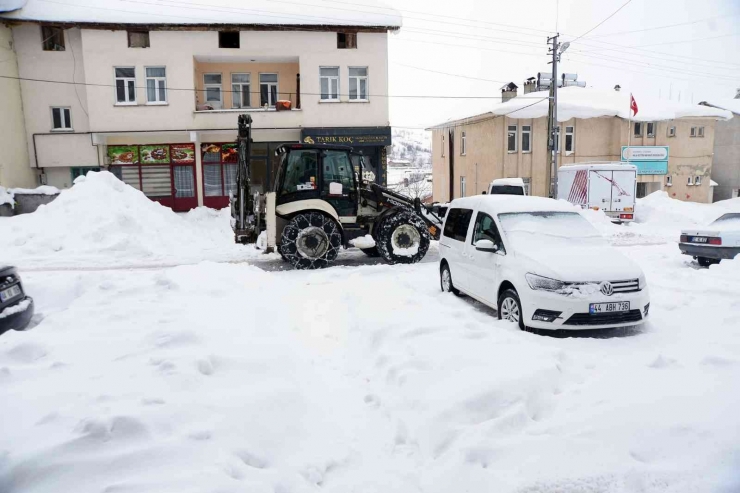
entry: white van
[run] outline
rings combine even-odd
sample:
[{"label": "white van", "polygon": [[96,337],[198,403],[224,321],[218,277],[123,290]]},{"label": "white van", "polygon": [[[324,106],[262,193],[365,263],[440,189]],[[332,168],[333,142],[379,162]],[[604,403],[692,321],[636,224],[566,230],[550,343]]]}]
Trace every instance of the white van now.
[{"label": "white van", "polygon": [[462,292],[497,310],[499,318],[517,323],[521,329],[591,329],[641,325],[649,313],[649,296],[645,278],[640,267],[607,242],[590,222],[568,204],[548,198],[480,195],[453,200],[449,206],[439,243],[441,289],[445,292]]},{"label": "white van", "polygon": [[585,209],[603,210],[614,222],[630,222],[634,220],[637,179],[637,166],[617,163],[601,164],[582,164],[564,166],[558,169],[558,199],[566,200]]},{"label": "white van", "polygon": [[488,194],[493,195],[512,195],[527,196],[526,187],[522,178],[502,178],[493,180],[489,186]]}]

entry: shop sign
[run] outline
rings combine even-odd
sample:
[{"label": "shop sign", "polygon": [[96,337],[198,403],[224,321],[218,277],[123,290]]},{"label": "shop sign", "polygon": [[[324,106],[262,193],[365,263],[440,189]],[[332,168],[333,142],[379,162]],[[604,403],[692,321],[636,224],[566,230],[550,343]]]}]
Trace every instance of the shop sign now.
[{"label": "shop sign", "polygon": [[353,146],[387,146],[391,145],[391,134],[390,127],[377,127],[363,128],[307,128],[302,130],[301,135],[301,142],[308,144],[327,144]]},{"label": "shop sign", "polygon": [[108,146],[108,155],[112,164],[119,165],[138,164],[139,160],[139,151],[138,146]]},{"label": "shop sign", "polygon": [[194,144],[174,144],[170,146],[171,150],[171,158],[173,163],[182,164],[191,164],[195,163],[195,148]]},{"label": "shop sign", "polygon": [[622,146],[621,157],[621,162],[625,164],[630,164],[636,166],[638,175],[666,175],[668,170],[669,146]]},{"label": "shop sign", "polygon": [[169,164],[170,160],[169,155],[169,145],[146,145],[144,146],[140,146],[140,158],[142,164]]}]

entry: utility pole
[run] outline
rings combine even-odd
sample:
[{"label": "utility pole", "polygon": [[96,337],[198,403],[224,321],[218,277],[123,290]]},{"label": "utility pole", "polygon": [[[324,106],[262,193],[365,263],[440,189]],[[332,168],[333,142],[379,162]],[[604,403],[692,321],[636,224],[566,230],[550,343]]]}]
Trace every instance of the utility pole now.
[{"label": "utility pole", "polygon": [[548,121],[548,125],[550,133],[548,150],[549,150],[547,173],[547,188],[550,194],[553,198],[557,199],[557,179],[553,180],[553,168],[555,176],[557,176],[558,165],[557,161],[558,151],[559,128],[557,118],[557,88],[558,84],[557,65],[560,45],[558,41],[559,33],[548,39],[548,44],[551,45],[548,52],[552,55],[552,72],[550,94],[550,99]]}]

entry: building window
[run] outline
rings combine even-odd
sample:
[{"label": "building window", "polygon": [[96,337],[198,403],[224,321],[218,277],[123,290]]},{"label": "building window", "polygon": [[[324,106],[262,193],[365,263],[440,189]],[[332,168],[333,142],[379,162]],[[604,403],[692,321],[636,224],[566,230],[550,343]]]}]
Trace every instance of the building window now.
[{"label": "building window", "polygon": [[667,137],[675,137],[676,135],[676,127],[674,126],[669,126],[667,130]]},{"label": "building window", "polygon": [[273,106],[277,103],[278,89],[278,73],[263,73],[259,75],[260,79],[260,96],[261,106]]},{"label": "building window", "polygon": [[42,26],[42,47],[44,51],[65,51],[64,29],[58,27],[48,26]]},{"label": "building window", "polygon": [[219,31],[219,48],[240,48],[240,31]]},{"label": "building window", "polygon": [[508,125],[507,142],[507,149],[509,153],[513,153],[517,151],[517,125]]},{"label": "building window", "polygon": [[565,126],[565,143],[564,148],[566,155],[572,154],[574,151],[574,126]]},{"label": "building window", "polygon": [[521,135],[521,148],[523,153],[531,153],[531,125],[523,125]]},{"label": "building window", "polygon": [[704,127],[702,126],[700,127],[691,127],[690,132],[690,137],[704,137]]},{"label": "building window", "polygon": [[357,49],[357,33],[337,33],[337,49]]},{"label": "building window", "polygon": [[698,137],[704,137],[704,128],[705,127],[702,126],[698,127]]},{"label": "building window", "polygon": [[128,48],[149,48],[150,44],[149,31],[128,31]]},{"label": "building window", "polygon": [[52,126],[53,130],[72,130],[70,108],[66,107],[52,107]]},{"label": "building window", "polygon": [[145,67],[146,74],[147,102],[153,104],[161,104],[167,102],[166,91],[166,71],[165,67]]},{"label": "building window", "polygon": [[115,70],[116,98],[117,104],[136,104],[136,90],[135,67],[117,67]]},{"label": "building window", "polygon": [[687,185],[689,186],[693,186],[693,179],[690,175],[687,179]]},{"label": "building window", "polygon": [[205,104],[216,109],[222,109],[222,73],[205,73],[204,76]]},{"label": "building window", "polygon": [[634,136],[637,137],[642,137],[642,130],[643,126],[641,122],[635,122],[634,125]]},{"label": "building window", "polygon": [[696,176],[694,179],[694,185],[696,186],[700,186],[702,182],[702,177],[700,176]]},{"label": "building window", "polygon": [[320,67],[320,101],[339,101],[339,67]]},{"label": "building window", "polygon": [[466,155],[466,132],[462,131],[461,134],[461,155]]},{"label": "building window", "polygon": [[665,178],[665,186],[667,187],[671,187],[672,185],[672,175],[667,175]]},{"label": "building window", "polygon": [[463,175],[460,178],[460,197],[466,197],[466,179]]},{"label": "building window", "polygon": [[232,108],[247,108],[251,106],[250,89],[250,73],[231,73],[232,93]]},{"label": "building window", "polygon": [[655,133],[656,125],[654,122],[648,122],[647,125],[647,136],[650,137],[655,137]]},{"label": "building window", "polygon": [[80,176],[85,176],[89,172],[99,172],[101,168],[97,167],[70,167],[71,173],[71,178],[72,182]]},{"label": "building window", "polygon": [[367,67],[349,67],[349,100],[366,101],[369,99],[368,94],[368,71]]}]

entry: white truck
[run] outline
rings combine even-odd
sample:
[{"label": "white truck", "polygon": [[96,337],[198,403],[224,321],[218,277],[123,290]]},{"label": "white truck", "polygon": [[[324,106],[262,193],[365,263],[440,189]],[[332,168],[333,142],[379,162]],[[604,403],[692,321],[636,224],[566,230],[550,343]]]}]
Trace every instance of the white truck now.
[{"label": "white truck", "polygon": [[489,186],[488,194],[493,195],[500,194],[511,195],[518,195],[523,196],[527,195],[525,184],[522,178],[502,178],[498,179],[494,179]]},{"label": "white truck", "polygon": [[566,200],[585,209],[602,210],[614,222],[630,222],[634,220],[636,192],[637,184],[637,168],[633,165],[617,163],[600,164],[590,163],[562,166],[558,171],[558,199]]}]

